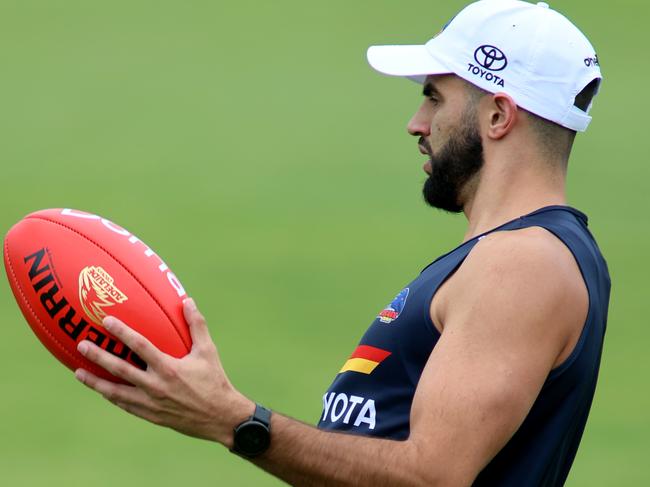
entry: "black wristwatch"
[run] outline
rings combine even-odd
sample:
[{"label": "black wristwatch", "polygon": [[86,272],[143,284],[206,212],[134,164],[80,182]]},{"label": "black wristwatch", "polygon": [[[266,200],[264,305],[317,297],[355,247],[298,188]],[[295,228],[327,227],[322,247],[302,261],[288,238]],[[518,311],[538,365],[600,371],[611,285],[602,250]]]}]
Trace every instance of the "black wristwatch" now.
[{"label": "black wristwatch", "polygon": [[271,410],[267,409],[260,405],[256,404],[255,412],[252,416],[237,426],[234,430],[234,442],[231,451],[248,458],[253,458],[260,455],[266,451],[270,444],[270,434]]}]

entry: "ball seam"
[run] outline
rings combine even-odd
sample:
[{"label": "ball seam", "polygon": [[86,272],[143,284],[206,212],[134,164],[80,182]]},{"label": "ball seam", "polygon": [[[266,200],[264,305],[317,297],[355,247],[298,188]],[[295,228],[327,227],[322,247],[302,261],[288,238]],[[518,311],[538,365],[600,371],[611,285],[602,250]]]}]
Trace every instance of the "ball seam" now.
[{"label": "ball seam", "polygon": [[79,231],[63,223],[43,217],[42,215],[34,215],[32,216],[28,216],[29,219],[36,219],[60,226],[78,235],[91,243],[100,249],[108,255],[129,274],[156,304],[172,325],[172,327],[180,339],[184,346],[188,349],[188,354],[191,349],[191,343],[189,347],[178,330],[173,320],[160,303],[143,283],[114,255],[104,247]]},{"label": "ball seam", "polygon": [[87,369],[95,375],[99,374],[103,375],[106,371],[96,366],[90,362],[86,363],[77,357],[66,348],[50,331],[42,322],[32,307],[24,292],[15,272],[11,261],[8,242],[9,238],[8,234],[4,243],[4,250],[8,267],[11,274],[13,284],[19,293],[23,303],[39,326],[50,338],[55,345],[62,351],[80,368]]}]

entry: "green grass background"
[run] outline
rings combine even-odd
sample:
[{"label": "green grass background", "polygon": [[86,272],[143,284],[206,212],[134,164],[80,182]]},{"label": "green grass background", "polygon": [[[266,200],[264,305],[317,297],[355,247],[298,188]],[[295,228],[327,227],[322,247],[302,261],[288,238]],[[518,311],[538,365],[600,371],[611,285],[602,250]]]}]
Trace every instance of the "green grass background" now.
[{"label": "green grass background", "polygon": [[[0,161],[2,168],[0,230],[4,231],[28,212],[47,207],[73,207],[101,214],[132,230],[164,257],[205,312],[231,378],[242,391],[270,407],[312,423],[319,417],[322,393],[373,317],[427,262],[459,243],[465,220],[432,211],[421,202],[422,159],[404,126],[420,100],[419,87],[406,81],[379,76],[366,67],[365,49],[373,43],[424,43],[465,3],[461,1],[306,1],[0,0]],[[613,284],[608,334],[594,406],[568,486],[650,486],[650,441],[648,251],[648,54],[644,35],[650,9],[644,1],[595,2],[568,0],[553,3],[587,32],[598,51],[606,79],[593,111],[594,121],[587,135],[579,136],[570,166],[569,201],[590,215],[592,228],[609,263]],[[274,485],[281,483],[217,446],[147,424],[111,407],[82,386],[42,348],[21,316],[5,280],[0,281],[0,485],[13,486]]]}]

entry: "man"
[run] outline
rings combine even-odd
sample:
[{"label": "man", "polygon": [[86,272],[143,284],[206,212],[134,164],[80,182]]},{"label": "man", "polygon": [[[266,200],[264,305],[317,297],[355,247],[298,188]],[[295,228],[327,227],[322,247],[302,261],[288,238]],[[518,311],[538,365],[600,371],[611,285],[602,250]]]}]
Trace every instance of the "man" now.
[{"label": "man", "polygon": [[134,387],[106,382],[81,369],[76,372],[77,378],[126,411],[186,434],[219,442],[284,480],[301,485],[557,486],[564,483],[577,449],[594,394],[607,313],[609,282],[606,265],[587,227],[586,215],[565,205],[565,170],[575,134],[589,125],[588,109],[601,79],[598,60],[590,43],[573,24],[545,4],[535,5],[515,0],[485,0],[469,5],[425,46],[382,46],[369,49],[369,62],[382,73],[410,77],[423,83],[425,99],[407,127],[427,158],[424,197],[431,206],[454,212],[464,211],[469,223],[463,243],[432,263],[379,314],[325,395],[323,413],[318,429],[269,411],[243,396],[228,381],[204,320],[191,299],[184,306],[194,344],[191,354],[179,360],[160,353],[144,338],[114,318],[105,318],[105,327],[139,354],[149,365],[144,372],[84,341],[78,346],[81,353]]}]

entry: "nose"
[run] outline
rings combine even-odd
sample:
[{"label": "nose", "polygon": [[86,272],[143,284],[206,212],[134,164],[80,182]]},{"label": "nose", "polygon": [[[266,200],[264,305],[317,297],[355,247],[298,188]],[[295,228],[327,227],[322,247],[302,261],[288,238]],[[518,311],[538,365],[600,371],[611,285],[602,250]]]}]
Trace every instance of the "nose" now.
[{"label": "nose", "polygon": [[410,135],[428,137],[430,133],[431,128],[430,121],[426,108],[426,104],[423,103],[407,124],[407,130]]}]

